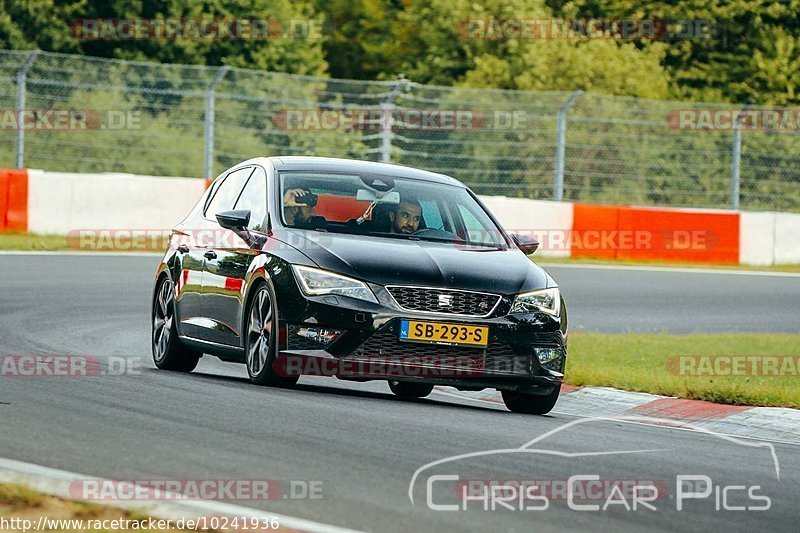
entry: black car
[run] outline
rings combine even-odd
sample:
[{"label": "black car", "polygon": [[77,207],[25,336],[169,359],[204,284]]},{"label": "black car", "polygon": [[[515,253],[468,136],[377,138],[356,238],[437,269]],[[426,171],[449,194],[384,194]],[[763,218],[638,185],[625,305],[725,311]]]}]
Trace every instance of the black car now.
[{"label": "black car", "polygon": [[558,398],[566,359],[567,313],[555,280],[527,257],[539,245],[533,238],[507,234],[475,195],[459,181],[443,175],[391,164],[312,157],[272,157],[247,160],[218,176],[189,215],[172,232],[170,244],[156,274],[152,311],[152,346],[157,368],[190,372],[203,354],[245,364],[252,383],[290,387],[304,374],[328,375],[358,381],[382,378],[399,397],[414,398],[429,395],[434,385],[448,385],[463,390],[499,389],[510,411],[542,414],[550,411]]}]

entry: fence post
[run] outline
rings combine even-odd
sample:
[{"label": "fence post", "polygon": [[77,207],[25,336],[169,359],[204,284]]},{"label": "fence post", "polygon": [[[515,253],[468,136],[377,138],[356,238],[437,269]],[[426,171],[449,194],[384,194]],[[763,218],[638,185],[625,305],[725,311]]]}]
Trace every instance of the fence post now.
[{"label": "fence post", "polygon": [[379,147],[380,161],[388,163],[391,162],[392,142],[394,136],[392,131],[393,121],[393,113],[396,107],[394,100],[402,91],[407,90],[407,85],[408,81],[401,73],[398,77],[395,83],[387,94],[385,100],[381,104],[380,149]]},{"label": "fence post", "polygon": [[[25,107],[26,103],[26,89],[27,75],[28,71],[37,57],[39,50],[34,50],[26,59],[17,74],[16,81],[16,106],[17,120],[21,122],[21,114]],[[15,144],[16,152],[16,159],[15,157],[16,168],[21,169],[24,165],[24,152],[25,130],[19,123],[16,132],[16,140]]]},{"label": "fence post", "polygon": [[555,174],[554,183],[554,201],[563,201],[564,177],[565,140],[566,128],[566,116],[569,109],[583,92],[579,90],[572,93],[559,110],[557,114],[556,148]]},{"label": "fence post", "polygon": [[206,93],[205,100],[204,129],[204,178],[213,178],[212,171],[213,173],[214,128],[215,120],[215,90],[217,86],[222,80],[230,69],[230,66],[224,66],[218,72],[211,82]]},{"label": "fence post", "polygon": [[732,162],[730,200],[730,208],[738,211],[740,203],[740,177],[741,145],[742,141],[741,134],[741,127],[740,122],[749,106],[748,103],[737,116],[733,125],[734,131],[732,145]]}]

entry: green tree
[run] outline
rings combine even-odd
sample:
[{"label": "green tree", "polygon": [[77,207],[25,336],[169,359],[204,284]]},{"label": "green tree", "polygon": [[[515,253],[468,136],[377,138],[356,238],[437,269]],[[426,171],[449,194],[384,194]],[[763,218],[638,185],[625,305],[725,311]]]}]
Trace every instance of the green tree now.
[{"label": "green tree", "polygon": [[[672,96],[685,100],[793,105],[799,102],[797,88],[800,81],[800,0],[736,0],[726,1],[690,0],[678,2],[661,0],[644,3],[633,0],[575,0],[565,3],[549,0],[556,16],[576,17],[648,18],[669,19],[679,21],[706,21],[710,27],[708,34],[700,34],[667,40],[662,63],[669,75]],[[637,46],[647,49],[656,43],[640,42]]]},{"label": "green tree", "polygon": [[[187,0],[0,0],[0,47],[17,49],[38,48],[48,51],[85,54],[93,56],[187,64],[212,65],[225,65],[299,74],[324,75],[328,69],[322,48],[323,35],[291,34],[292,24],[302,27],[309,21],[324,22],[308,0],[207,0],[200,2]],[[271,39],[201,39],[79,40],[70,28],[77,19],[107,19],[173,18],[178,19],[270,19],[285,31]]]}]

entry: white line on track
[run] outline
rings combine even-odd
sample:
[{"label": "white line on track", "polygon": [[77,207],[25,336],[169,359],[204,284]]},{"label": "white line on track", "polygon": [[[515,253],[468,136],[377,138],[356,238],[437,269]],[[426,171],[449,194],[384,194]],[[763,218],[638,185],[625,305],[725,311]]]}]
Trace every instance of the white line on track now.
[{"label": "white line on track", "polygon": [[[221,515],[265,519],[276,519],[281,529],[287,529],[306,532],[347,533],[356,533],[358,531],[313,521],[226,503],[221,501],[193,500],[178,500],[170,499],[150,502],[113,502],[108,505],[112,507],[143,510],[152,516],[166,519],[177,520],[184,517],[195,519],[200,516]],[[96,478],[70,472],[4,458],[0,458],[0,481],[21,483],[35,490],[61,498],[72,499],[69,488],[72,482]]]},{"label": "white line on track", "polygon": [[585,265],[562,263],[555,263],[537,262],[538,265],[544,268],[561,268],[584,269],[617,270],[629,270],[663,272],[709,274],[717,274],[751,276],[788,277],[800,277],[800,273],[789,272],[767,271],[705,268],[679,267],[662,267],[646,266],[624,265],[601,265],[589,264]]},{"label": "white line on track", "polygon": [[[610,414],[606,415],[596,416],[589,414],[578,414],[561,411],[557,406],[548,414],[580,419],[592,419],[600,421],[607,421],[612,420],[616,423],[623,423],[661,429],[684,431],[696,434],[710,434],[741,439],[795,446],[800,446],[800,442],[753,435],[745,435],[729,433],[718,431],[701,431],[691,426],[689,421],[673,420],[674,424],[656,424],[644,417],[639,421],[631,419],[625,420],[614,419],[615,416],[624,416],[624,412],[614,415]],[[503,404],[483,398],[469,396],[458,391],[450,391],[438,389],[434,389],[433,393],[446,397],[462,401],[472,402],[471,405],[477,404],[481,406],[495,408],[495,410],[507,411]],[[682,426],[678,424],[688,424],[688,426]]]}]

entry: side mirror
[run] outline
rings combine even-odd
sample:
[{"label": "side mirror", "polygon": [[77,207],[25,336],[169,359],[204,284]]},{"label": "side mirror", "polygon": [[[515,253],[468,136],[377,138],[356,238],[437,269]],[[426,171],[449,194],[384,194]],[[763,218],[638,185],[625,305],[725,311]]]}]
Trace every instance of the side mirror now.
[{"label": "side mirror", "polygon": [[216,216],[217,221],[223,228],[235,231],[242,231],[246,229],[249,224],[251,213],[249,210],[236,210],[232,211],[227,211],[219,213]]},{"label": "side mirror", "polygon": [[530,236],[515,233],[511,233],[511,237],[514,242],[525,255],[530,255],[534,253],[539,247],[540,243],[537,239]]}]

